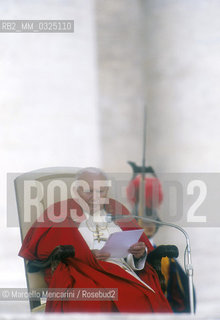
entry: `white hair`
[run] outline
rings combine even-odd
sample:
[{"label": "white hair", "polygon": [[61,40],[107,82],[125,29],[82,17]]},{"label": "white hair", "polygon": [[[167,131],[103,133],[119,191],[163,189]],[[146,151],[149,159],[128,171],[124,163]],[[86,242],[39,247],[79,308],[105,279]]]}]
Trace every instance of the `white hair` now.
[{"label": "white hair", "polygon": [[99,175],[103,175],[106,180],[108,180],[108,178],[107,174],[100,169],[95,167],[85,167],[87,168],[83,168],[79,170],[76,174],[76,180],[79,180],[82,175],[86,173],[91,173]]}]

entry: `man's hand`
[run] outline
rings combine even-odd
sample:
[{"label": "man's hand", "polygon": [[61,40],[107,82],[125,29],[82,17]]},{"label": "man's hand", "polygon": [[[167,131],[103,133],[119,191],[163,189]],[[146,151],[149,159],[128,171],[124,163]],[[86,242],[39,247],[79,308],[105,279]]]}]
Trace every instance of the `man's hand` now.
[{"label": "man's hand", "polygon": [[133,254],[133,256],[137,259],[141,258],[145,253],[146,246],[144,242],[138,242],[134,244],[129,248],[128,252],[132,254]]},{"label": "man's hand", "polygon": [[106,252],[100,252],[100,250],[98,250],[94,249],[96,250],[91,250],[95,258],[99,260],[105,260],[109,258],[110,256],[110,254]]}]

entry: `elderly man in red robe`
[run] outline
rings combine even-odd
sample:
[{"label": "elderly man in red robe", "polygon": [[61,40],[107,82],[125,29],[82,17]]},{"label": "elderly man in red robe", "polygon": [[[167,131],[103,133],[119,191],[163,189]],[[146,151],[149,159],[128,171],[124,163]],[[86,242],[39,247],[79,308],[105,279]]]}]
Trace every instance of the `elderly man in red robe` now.
[{"label": "elderly man in red robe", "polygon": [[[170,306],[161,289],[157,273],[147,262],[147,256],[153,249],[144,232],[138,242],[133,244],[128,251],[127,257],[114,258],[109,253],[101,250],[111,233],[140,229],[136,221],[129,219],[122,219],[118,221],[108,220],[108,212],[112,215],[129,215],[127,209],[118,202],[107,198],[108,188],[106,175],[97,168],[86,168],[79,172],[77,178],[78,185],[75,192],[76,197],[63,202],[58,202],[51,206],[44,212],[43,219],[36,221],[27,234],[24,240],[19,255],[30,261],[47,261],[58,248],[60,260],[56,268],[49,267],[45,269],[45,279],[49,288],[60,288],[64,290],[72,288],[90,288],[94,289],[115,288],[118,294],[117,299],[103,299],[83,301],[76,299],[47,300],[46,312],[165,312],[172,312]],[[97,181],[101,187],[97,188]]]}]

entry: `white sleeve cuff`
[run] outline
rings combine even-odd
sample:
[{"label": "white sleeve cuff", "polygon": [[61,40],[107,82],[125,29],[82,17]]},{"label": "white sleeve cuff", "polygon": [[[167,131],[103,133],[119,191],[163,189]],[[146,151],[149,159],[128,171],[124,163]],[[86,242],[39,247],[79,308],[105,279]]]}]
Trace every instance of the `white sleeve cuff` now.
[{"label": "white sleeve cuff", "polygon": [[139,259],[135,261],[133,256],[130,252],[127,257],[127,262],[130,267],[134,270],[142,270],[144,268],[147,256],[147,248],[144,250],[146,250],[146,254],[142,257]]}]

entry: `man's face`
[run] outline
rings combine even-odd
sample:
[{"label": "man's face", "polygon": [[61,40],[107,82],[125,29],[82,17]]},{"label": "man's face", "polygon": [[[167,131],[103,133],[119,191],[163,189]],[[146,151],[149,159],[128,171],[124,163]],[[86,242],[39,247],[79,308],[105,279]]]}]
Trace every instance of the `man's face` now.
[{"label": "man's face", "polygon": [[78,180],[81,180],[87,183],[87,187],[79,186],[77,190],[80,197],[81,198],[86,202],[89,208],[90,214],[93,215],[93,213],[101,210],[104,208],[104,204],[102,204],[102,202],[103,198],[107,198],[108,188],[107,186],[101,186],[106,183],[106,178],[101,174],[90,173],[86,172],[88,173],[83,173]]}]

